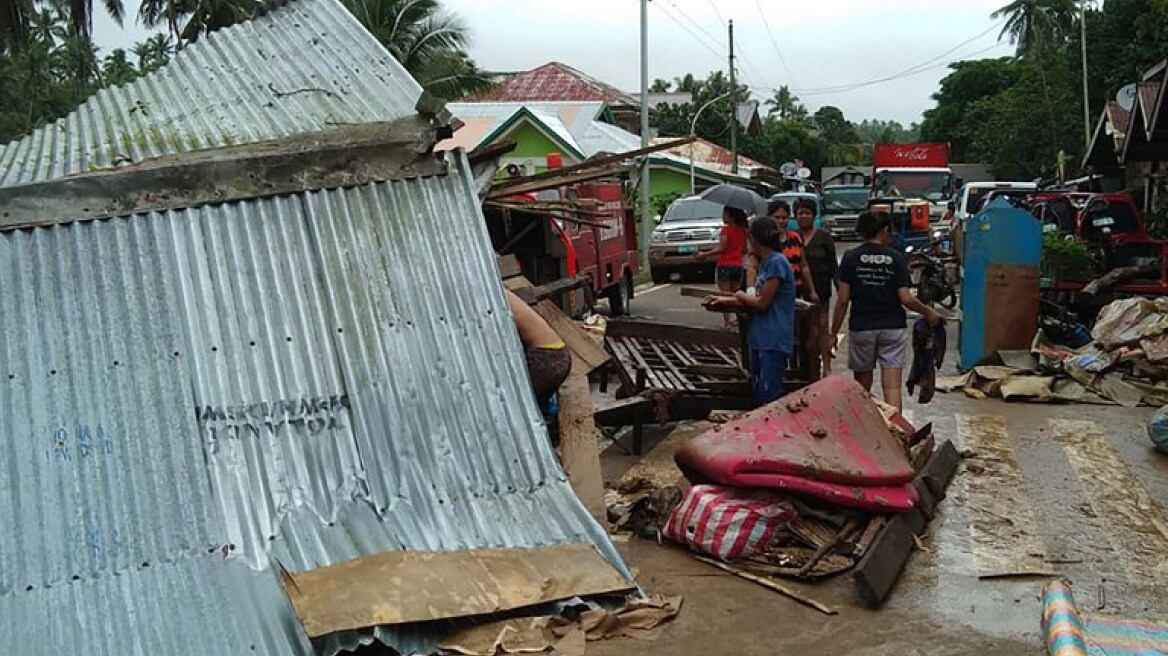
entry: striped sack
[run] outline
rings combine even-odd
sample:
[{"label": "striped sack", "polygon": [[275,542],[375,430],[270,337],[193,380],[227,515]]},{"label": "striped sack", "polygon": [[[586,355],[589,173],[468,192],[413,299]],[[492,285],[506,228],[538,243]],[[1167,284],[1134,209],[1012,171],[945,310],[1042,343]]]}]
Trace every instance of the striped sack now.
[{"label": "striped sack", "polygon": [[752,555],[768,545],[777,529],[798,517],[795,508],[786,497],[772,492],[731,488],[713,485],[697,485],[689,489],[678,506],[672,512],[663,532],[666,537],[695,551],[726,561],[738,560]]}]

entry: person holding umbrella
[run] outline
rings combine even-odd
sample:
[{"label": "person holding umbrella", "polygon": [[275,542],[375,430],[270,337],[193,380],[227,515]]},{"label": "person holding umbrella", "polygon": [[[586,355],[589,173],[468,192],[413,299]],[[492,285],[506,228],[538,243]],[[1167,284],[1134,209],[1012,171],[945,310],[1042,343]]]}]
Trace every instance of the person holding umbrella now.
[{"label": "person holding umbrella", "polygon": [[[698,253],[694,258],[701,260],[716,256],[715,284],[720,291],[732,293],[741,290],[744,279],[744,257],[746,249],[748,222],[746,212],[736,207],[723,207],[723,225],[719,237],[719,244],[713,249]],[[734,327],[733,313],[723,313],[724,328],[729,330]]]}]

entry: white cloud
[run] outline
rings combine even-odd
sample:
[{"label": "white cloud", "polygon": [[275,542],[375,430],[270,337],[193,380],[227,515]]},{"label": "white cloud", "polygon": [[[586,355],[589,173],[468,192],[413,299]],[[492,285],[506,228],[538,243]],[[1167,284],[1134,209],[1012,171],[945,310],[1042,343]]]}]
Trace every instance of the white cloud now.
[{"label": "white cloud", "polygon": [[[740,77],[761,93],[785,83],[803,94],[803,101],[813,109],[827,103],[841,107],[850,119],[886,118],[912,123],[927,107],[948,62],[971,56],[1003,56],[1011,51],[1006,45],[994,47],[997,33],[989,16],[1004,0],[818,0],[795,2],[784,0],[652,0],[650,10],[650,77],[671,79],[691,72],[698,76],[727,68],[723,18],[734,20]],[[639,88],[639,7],[636,0],[444,0],[474,32],[471,53],[482,66],[494,70],[525,70],[550,61],[561,61],[625,89]],[[149,33],[129,20],[126,30],[118,30],[99,10],[94,31],[103,50],[129,46]],[[924,69],[891,82],[843,91],[816,91],[890,76],[919,65]],[[761,6],[787,66],[782,65],[758,10]],[[946,55],[946,51],[984,32],[982,36]],[[136,1],[127,2],[128,16],[136,16]]]}]

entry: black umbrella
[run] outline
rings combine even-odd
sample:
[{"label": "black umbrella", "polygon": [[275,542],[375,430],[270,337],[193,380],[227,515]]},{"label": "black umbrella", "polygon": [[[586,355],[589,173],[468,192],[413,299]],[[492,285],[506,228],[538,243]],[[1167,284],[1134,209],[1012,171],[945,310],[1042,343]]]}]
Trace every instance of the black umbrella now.
[{"label": "black umbrella", "polygon": [[767,202],[758,194],[748,189],[726,184],[720,184],[704,190],[700,195],[702,199],[728,207],[739,209],[750,215],[762,216],[766,215]]}]

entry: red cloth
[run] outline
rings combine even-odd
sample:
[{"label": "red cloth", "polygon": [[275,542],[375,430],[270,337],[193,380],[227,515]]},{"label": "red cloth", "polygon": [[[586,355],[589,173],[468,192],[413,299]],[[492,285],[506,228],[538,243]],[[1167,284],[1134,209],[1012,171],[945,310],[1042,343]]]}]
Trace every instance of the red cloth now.
[{"label": "red cloth", "polygon": [[726,248],[718,257],[716,265],[720,267],[743,267],[747,238],[747,230],[739,225],[727,224],[722,227],[720,235],[727,238]]}]

